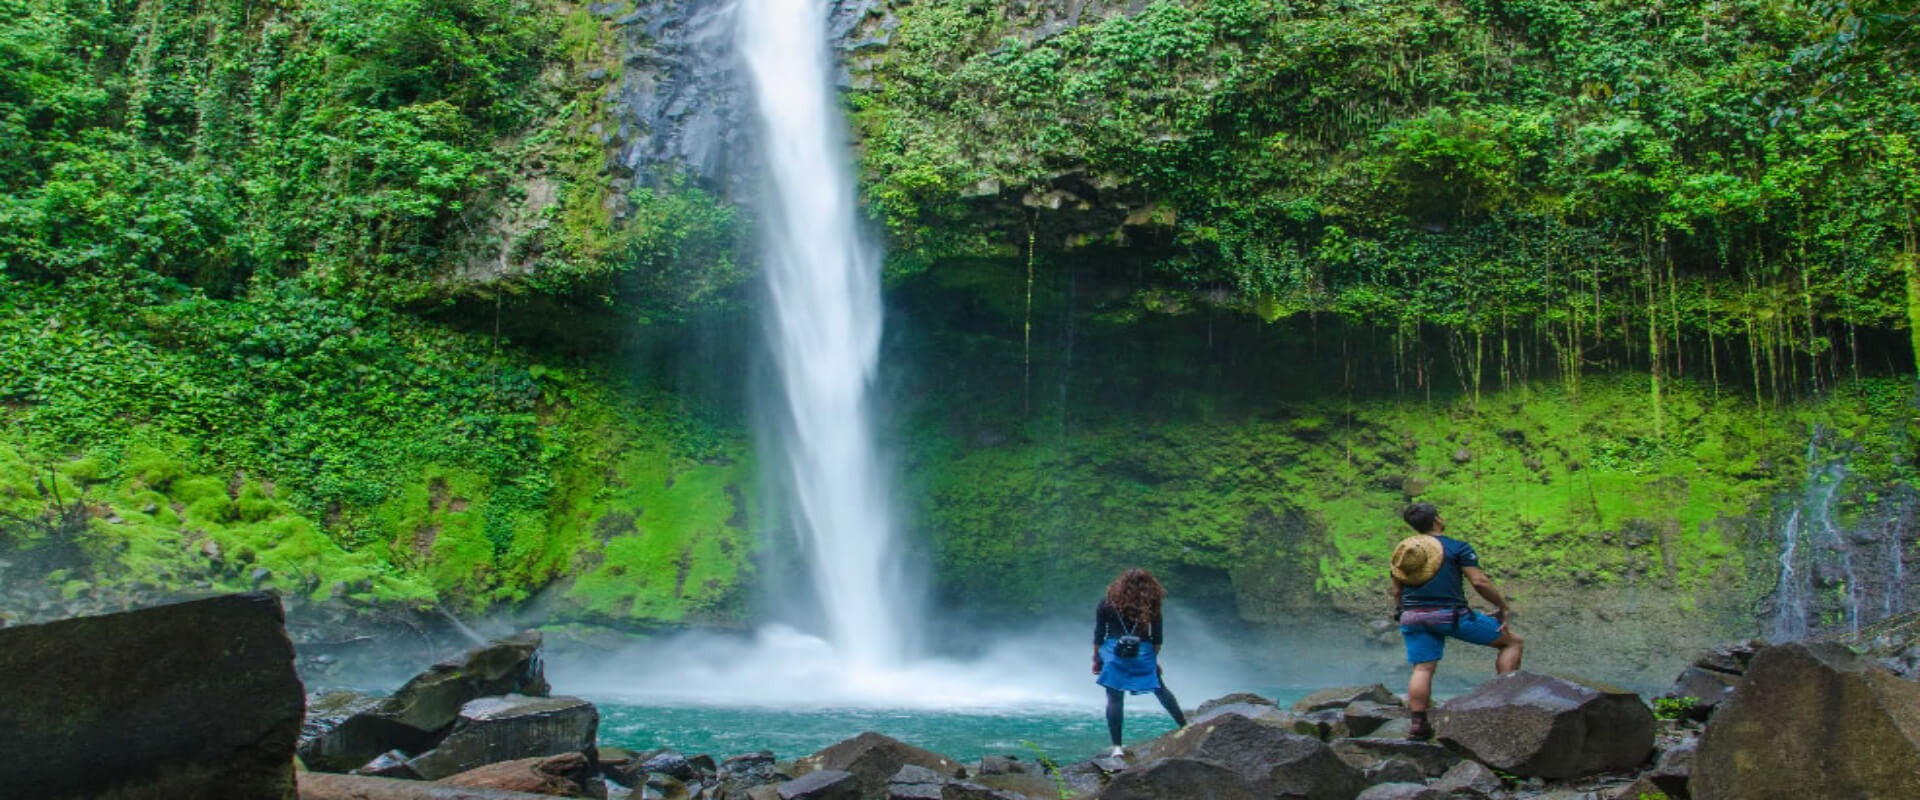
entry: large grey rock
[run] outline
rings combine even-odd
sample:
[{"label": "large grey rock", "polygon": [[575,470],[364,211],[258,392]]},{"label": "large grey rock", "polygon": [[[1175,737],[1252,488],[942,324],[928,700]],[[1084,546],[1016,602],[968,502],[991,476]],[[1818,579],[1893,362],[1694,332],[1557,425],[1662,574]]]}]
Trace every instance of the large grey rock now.
[{"label": "large grey rock", "polygon": [[1433,788],[1452,795],[1476,798],[1490,798],[1503,788],[1503,782],[1486,766],[1474,761],[1460,761],[1448,770],[1431,784]]},{"label": "large grey rock", "polygon": [[268,593],[226,596],[128,612],[0,629],[0,794],[56,800],[68,798],[258,800],[293,797],[293,757],[305,703],[279,600]]},{"label": "large grey rock", "polygon": [[1516,672],[1487,681],[1467,694],[1446,701],[1433,715],[1439,740],[1490,766],[1521,776],[1549,778],[1574,778],[1611,770],[1630,770],[1641,766],[1653,752],[1656,724],[1652,711],[1634,692],[1571,678]]},{"label": "large grey rock", "polygon": [[1015,792],[1005,791],[969,781],[956,780],[943,785],[940,796],[941,800],[1027,800],[1024,796]]},{"label": "large grey rock", "polygon": [[1184,759],[1209,761],[1222,765],[1238,775],[1252,794],[1259,797],[1298,797],[1307,800],[1348,800],[1366,785],[1362,773],[1335,755],[1324,742],[1233,713],[1178,729],[1155,740],[1147,747],[1151,759]]},{"label": "large grey rock", "polygon": [[1334,754],[1350,765],[1363,769],[1382,760],[1393,758],[1404,759],[1418,766],[1426,777],[1438,777],[1461,761],[1460,756],[1443,746],[1428,742],[1381,738],[1350,738],[1336,740],[1330,745]]},{"label": "large grey rock", "polygon": [[574,697],[536,697],[511,695],[476,699],[463,707],[453,728],[437,747],[412,759],[408,764],[426,780],[434,780],[496,762],[580,752],[594,746],[599,719],[597,710],[590,702]]},{"label": "large grey rock", "polygon": [[913,764],[952,778],[965,777],[965,771],[961,764],[946,757],[873,732],[865,732],[855,737],[831,746],[795,762],[795,771],[803,773],[824,770],[839,770],[851,773],[858,779],[861,795],[871,800],[886,797],[889,781],[904,765]]},{"label": "large grey rock", "polygon": [[479,698],[515,694],[533,697],[544,696],[550,691],[537,653],[541,644],[541,633],[529,630],[470,650],[435,664],[410,680],[382,702],[376,714],[422,732],[436,732],[455,722],[468,703]]},{"label": "large grey rock", "polygon": [[1792,643],[1769,648],[1756,655],[1738,691],[1718,710],[1701,739],[1691,767],[1690,791],[1698,800],[1804,800],[1819,797],[1889,800],[1920,797],[1920,684],[1903,679],[1834,643]]},{"label": "large grey rock", "polygon": [[778,786],[777,793],[780,800],[859,800],[863,797],[858,777],[853,774],[842,770],[824,769],[812,772]]},{"label": "large grey rock", "polygon": [[1153,760],[1114,775],[1110,782],[1096,796],[1097,800],[1261,800],[1271,795],[1256,794],[1241,776],[1233,770],[1214,762],[1188,758],[1166,758]]},{"label": "large grey rock", "polygon": [[1293,704],[1292,710],[1299,713],[1307,713],[1324,710],[1344,708],[1352,703],[1364,701],[1387,705],[1404,705],[1398,696],[1381,684],[1375,684],[1371,686],[1353,687],[1343,687],[1324,689],[1312,693]]},{"label": "large grey rock", "polygon": [[1674,685],[1661,696],[1669,699],[1692,698],[1696,701],[1687,716],[1692,719],[1704,721],[1734,690],[1740,680],[1740,675],[1707,670],[1694,665],[1682,670]]},{"label": "large grey rock", "polygon": [[1355,800],[1445,800],[1444,794],[1421,783],[1384,783],[1372,787],[1361,793]]},{"label": "large grey rock", "polygon": [[908,764],[901,767],[889,781],[888,788],[888,800],[940,800],[943,786],[953,779],[918,765]]}]

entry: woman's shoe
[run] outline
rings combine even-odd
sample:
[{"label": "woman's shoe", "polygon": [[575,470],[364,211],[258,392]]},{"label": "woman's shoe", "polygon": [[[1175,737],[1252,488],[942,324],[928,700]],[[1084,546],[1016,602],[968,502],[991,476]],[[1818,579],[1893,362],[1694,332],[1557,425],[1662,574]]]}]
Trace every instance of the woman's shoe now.
[{"label": "woman's shoe", "polygon": [[1124,758],[1125,754],[1124,750],[1121,746],[1113,746],[1108,754],[1108,758]]}]

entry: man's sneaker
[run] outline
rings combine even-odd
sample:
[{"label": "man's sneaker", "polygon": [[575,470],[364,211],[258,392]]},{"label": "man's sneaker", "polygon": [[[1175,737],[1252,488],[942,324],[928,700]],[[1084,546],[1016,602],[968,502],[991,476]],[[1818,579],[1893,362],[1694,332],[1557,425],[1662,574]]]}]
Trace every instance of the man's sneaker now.
[{"label": "man's sneaker", "polygon": [[1108,758],[1124,758],[1124,749],[1120,746],[1113,746],[1108,754]]}]

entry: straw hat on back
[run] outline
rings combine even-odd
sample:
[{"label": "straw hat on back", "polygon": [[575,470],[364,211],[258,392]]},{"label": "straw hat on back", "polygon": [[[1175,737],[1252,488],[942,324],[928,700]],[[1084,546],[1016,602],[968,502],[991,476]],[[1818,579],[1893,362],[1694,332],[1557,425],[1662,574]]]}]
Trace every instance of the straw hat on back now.
[{"label": "straw hat on back", "polygon": [[1415,534],[1402,540],[1395,546],[1390,560],[1392,576],[1401,583],[1407,585],[1421,585],[1432,579],[1441,566],[1444,556],[1444,548],[1439,539],[1429,534]]}]

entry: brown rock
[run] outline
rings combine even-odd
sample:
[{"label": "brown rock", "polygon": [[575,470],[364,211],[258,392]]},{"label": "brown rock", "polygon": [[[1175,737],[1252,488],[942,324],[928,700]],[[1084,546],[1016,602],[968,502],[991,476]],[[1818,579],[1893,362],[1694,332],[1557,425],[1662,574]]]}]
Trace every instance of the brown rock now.
[{"label": "brown rock", "polygon": [[490,764],[440,780],[443,785],[477,788],[486,788],[562,797],[593,797],[589,784],[595,777],[586,757],[580,753],[570,753],[558,756],[530,758]]},{"label": "brown rock", "polygon": [[134,611],[0,629],[0,761],[1,791],[51,800],[110,797],[120,800],[275,800],[294,796],[293,758],[305,703],[279,600],[268,593],[226,596]]},{"label": "brown rock", "polygon": [[965,770],[959,763],[940,755],[873,732],[865,732],[853,738],[831,746],[795,762],[795,771],[803,774],[823,770],[849,771],[857,779],[861,796],[867,798],[885,798],[889,781],[904,765],[911,764],[923,767],[945,776],[955,778],[965,777]]},{"label": "brown rock", "polygon": [[1856,798],[1860,800],[1909,800],[1920,796],[1920,684],[1905,680],[1833,643],[1784,644],[1761,651],[1754,659],[1740,687],[1716,713],[1700,741],[1691,769],[1690,790],[1700,800],[1808,800],[1812,798]]}]

